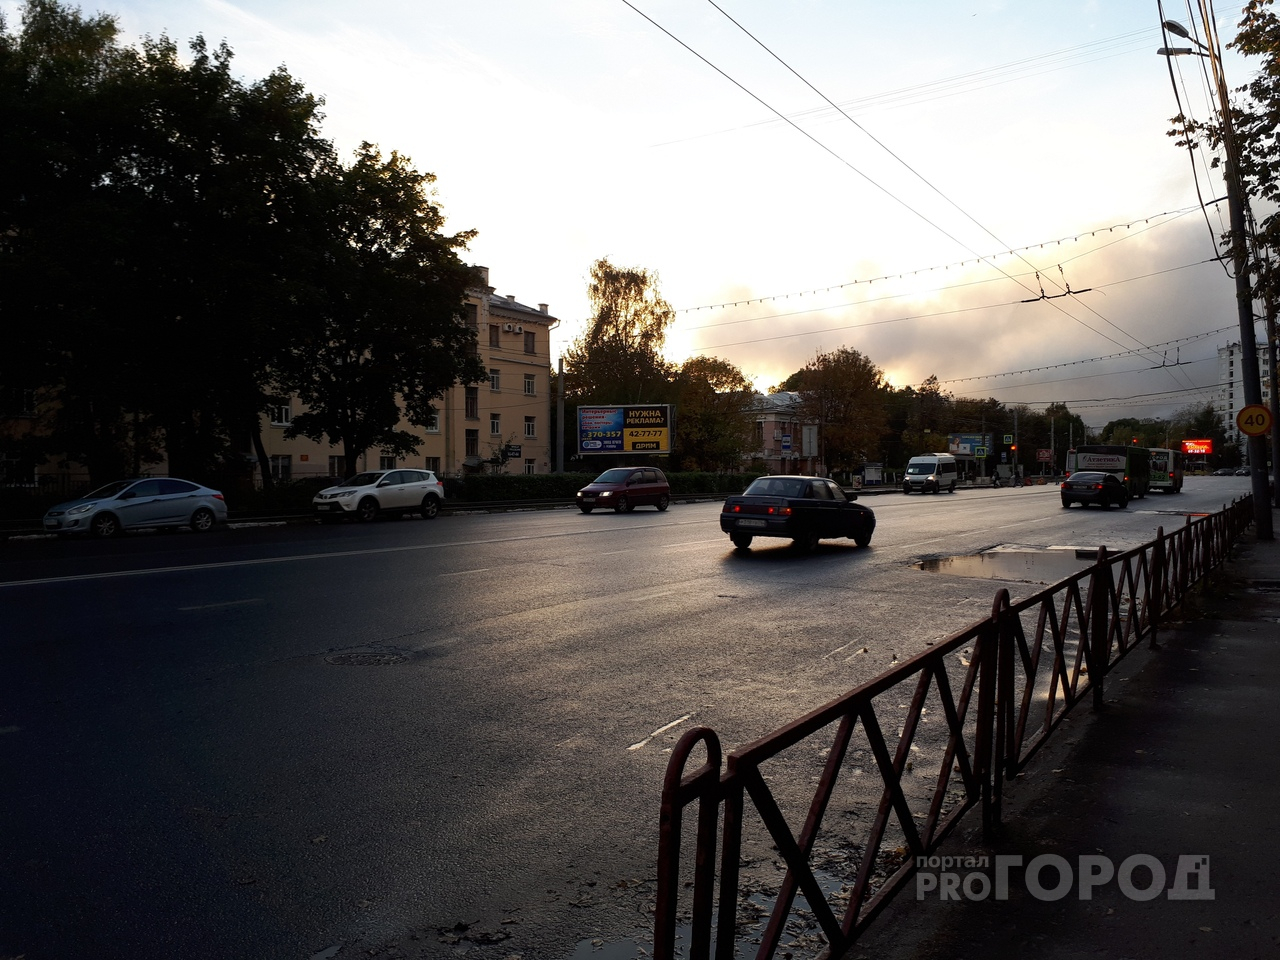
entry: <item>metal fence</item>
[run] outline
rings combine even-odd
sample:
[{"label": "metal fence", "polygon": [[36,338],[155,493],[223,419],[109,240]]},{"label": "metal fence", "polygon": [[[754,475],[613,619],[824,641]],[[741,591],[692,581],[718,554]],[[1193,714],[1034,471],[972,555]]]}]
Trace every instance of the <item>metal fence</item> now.
[{"label": "metal fence", "polygon": [[[997,592],[991,615],[820,708],[723,757],[718,736],[706,726],[692,729],[679,740],[668,763],[661,799],[654,960],[675,960],[678,936],[688,937],[688,960],[732,960],[750,940],[758,960],[772,959],[786,935],[788,956],[807,946],[839,957],[915,873],[917,858],[932,855],[968,809],[980,805],[986,834],[1000,822],[1003,785],[1021,771],[1073,707],[1089,695],[1100,706],[1108,670],[1143,640],[1156,647],[1159,623],[1227,556],[1231,543],[1252,523],[1252,500],[1247,497],[1212,515],[1188,517],[1185,526],[1132,550],[1109,556],[1101,549],[1094,565],[1016,604],[1005,589]],[[696,812],[692,836],[683,835],[686,809]],[[695,749],[706,756],[701,765],[686,771]]]}]

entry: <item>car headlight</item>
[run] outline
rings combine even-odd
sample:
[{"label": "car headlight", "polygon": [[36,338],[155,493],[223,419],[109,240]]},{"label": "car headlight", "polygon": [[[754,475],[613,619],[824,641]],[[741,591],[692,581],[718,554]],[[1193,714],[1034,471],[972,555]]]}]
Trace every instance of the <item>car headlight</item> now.
[{"label": "car headlight", "polygon": [[350,490],[346,491],[342,491],[332,495],[336,498],[340,498],[344,499],[349,498],[355,495],[358,492],[354,490]]},{"label": "car headlight", "polygon": [[604,491],[599,494],[600,497],[608,497],[612,495],[613,491]]},{"label": "car headlight", "polygon": [[91,502],[78,505],[66,511],[67,516],[78,515],[82,515],[93,509],[96,505],[96,503]]}]

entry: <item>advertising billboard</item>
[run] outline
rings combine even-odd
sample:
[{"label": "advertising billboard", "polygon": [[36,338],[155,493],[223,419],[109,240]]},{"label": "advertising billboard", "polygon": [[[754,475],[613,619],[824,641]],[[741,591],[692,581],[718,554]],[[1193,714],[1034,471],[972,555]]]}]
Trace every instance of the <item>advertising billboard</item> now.
[{"label": "advertising billboard", "polygon": [[671,451],[671,406],[664,404],[578,407],[578,449],[580,455],[635,453],[666,454]]},{"label": "advertising billboard", "polygon": [[982,458],[986,456],[991,444],[991,435],[982,433],[953,433],[948,435],[948,445],[947,452],[960,458]]},{"label": "advertising billboard", "polygon": [[1213,441],[1210,439],[1184,439],[1181,442],[1182,453],[1190,455],[1209,455],[1213,453]]}]

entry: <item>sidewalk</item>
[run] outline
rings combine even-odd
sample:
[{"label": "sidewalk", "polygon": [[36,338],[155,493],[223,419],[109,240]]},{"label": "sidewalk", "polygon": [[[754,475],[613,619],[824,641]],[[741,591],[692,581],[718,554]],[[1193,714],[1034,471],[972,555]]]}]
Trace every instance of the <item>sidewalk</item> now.
[{"label": "sidewalk", "polygon": [[[1009,869],[1008,900],[941,899],[935,889],[918,900],[916,884],[903,891],[847,956],[880,960],[987,960],[1006,956],[1057,960],[1129,960],[1184,957],[1245,959],[1280,957],[1280,748],[1280,541],[1258,542],[1250,532],[1241,540],[1224,570],[1214,575],[1182,622],[1161,627],[1161,650],[1135,649],[1106,681],[1106,710],[1095,714],[1083,703],[1006,793],[1004,831],[995,846],[983,845],[976,815],[970,814],[940,853],[993,859],[985,871],[993,880],[995,855],[1020,855],[1024,864],[1046,853],[1066,858],[1076,883],[1057,901],[1031,895],[1021,867]],[[1125,895],[1116,879],[1095,887],[1088,901],[1079,896],[1080,856],[1104,856],[1120,873],[1123,861],[1137,854],[1156,858],[1167,874],[1154,899],[1141,901]],[[1180,856],[1209,856],[1209,882],[1215,899],[1171,899]],[[1153,887],[1150,869],[1138,866],[1128,889]],[[1044,888],[1057,886],[1059,872],[1048,866],[1038,876]],[[1183,876],[1182,889],[1196,886],[1196,878]]]}]

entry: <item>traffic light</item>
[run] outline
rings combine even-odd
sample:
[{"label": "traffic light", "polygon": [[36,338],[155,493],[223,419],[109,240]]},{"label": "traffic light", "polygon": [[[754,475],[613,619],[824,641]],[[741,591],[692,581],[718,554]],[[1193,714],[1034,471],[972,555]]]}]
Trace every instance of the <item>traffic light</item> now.
[{"label": "traffic light", "polygon": [[1011,452],[1012,451],[1016,451],[1017,449],[1017,445],[1013,443],[1010,447]]}]

